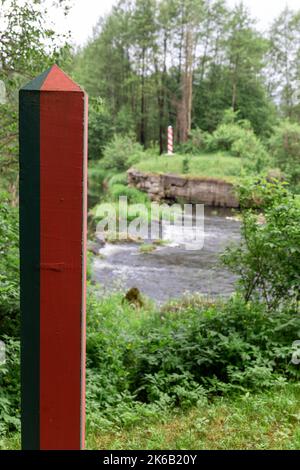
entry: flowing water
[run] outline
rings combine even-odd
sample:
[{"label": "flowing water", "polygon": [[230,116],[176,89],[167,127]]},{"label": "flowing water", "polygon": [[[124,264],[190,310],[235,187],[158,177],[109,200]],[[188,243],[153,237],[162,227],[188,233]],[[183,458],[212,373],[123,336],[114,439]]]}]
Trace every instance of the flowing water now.
[{"label": "flowing water", "polygon": [[160,246],[150,253],[140,253],[140,244],[130,243],[107,244],[99,251],[103,256],[94,258],[92,279],[109,290],[120,284],[126,289],[137,287],[141,292],[159,303],[179,297],[186,293],[199,293],[211,296],[228,296],[234,289],[235,277],[220,264],[219,255],[229,243],[238,242],[240,235],[240,224],[234,217],[231,210],[213,210],[205,207],[204,231],[205,235],[204,246],[201,250],[187,250],[183,244],[182,231],[177,227],[171,227],[163,233],[163,238],[168,240],[167,246]]}]

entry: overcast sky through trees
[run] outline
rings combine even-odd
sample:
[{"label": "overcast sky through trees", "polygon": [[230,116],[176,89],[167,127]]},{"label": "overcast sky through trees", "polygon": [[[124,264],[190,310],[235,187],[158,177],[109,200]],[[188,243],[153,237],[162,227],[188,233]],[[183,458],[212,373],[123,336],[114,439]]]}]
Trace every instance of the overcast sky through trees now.
[{"label": "overcast sky through trees", "polygon": [[[77,45],[83,45],[91,35],[94,27],[99,17],[109,12],[112,6],[117,3],[117,0],[73,0],[73,7],[66,24],[66,19],[57,15],[54,20],[58,30],[64,32],[68,28],[71,32],[73,42]],[[253,15],[258,19],[258,24],[261,29],[266,29],[270,23],[284,8],[287,4],[292,9],[300,9],[300,0],[243,0],[248,7]],[[239,0],[227,0],[227,3],[233,7]]]}]

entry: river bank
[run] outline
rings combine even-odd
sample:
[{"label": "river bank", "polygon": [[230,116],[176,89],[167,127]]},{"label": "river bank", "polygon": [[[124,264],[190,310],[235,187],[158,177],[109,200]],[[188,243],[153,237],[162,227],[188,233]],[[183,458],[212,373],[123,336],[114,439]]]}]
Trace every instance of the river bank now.
[{"label": "river bank", "polygon": [[217,178],[200,177],[200,176],[195,177],[172,174],[164,174],[145,172],[132,168],[127,171],[128,179],[128,185],[147,193],[152,200],[157,201],[180,201],[184,203],[194,203],[205,204],[211,207],[239,208],[239,202],[234,191],[234,185],[230,182]]}]

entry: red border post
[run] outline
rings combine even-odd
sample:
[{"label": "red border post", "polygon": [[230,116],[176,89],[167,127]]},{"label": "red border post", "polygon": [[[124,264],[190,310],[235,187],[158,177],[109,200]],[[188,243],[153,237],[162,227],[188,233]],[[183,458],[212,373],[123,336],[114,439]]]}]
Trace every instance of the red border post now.
[{"label": "red border post", "polygon": [[27,449],[79,449],[84,447],[85,427],[85,314],[86,278],[87,187],[87,94],[55,65],[20,90],[20,247],[21,269],[21,344],[22,420],[22,448]]}]

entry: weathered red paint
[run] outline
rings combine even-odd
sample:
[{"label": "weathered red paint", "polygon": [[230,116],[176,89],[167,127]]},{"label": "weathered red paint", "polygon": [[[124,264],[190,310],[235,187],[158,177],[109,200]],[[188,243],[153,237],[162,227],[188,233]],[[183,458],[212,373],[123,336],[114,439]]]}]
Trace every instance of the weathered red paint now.
[{"label": "weathered red paint", "polygon": [[86,250],[85,241],[87,211],[86,204],[86,139],[86,122],[87,98],[83,91],[62,73],[58,68],[54,66],[40,90],[40,262],[40,449],[78,449],[84,447],[85,347],[85,314],[85,274],[86,270],[85,255]]}]

